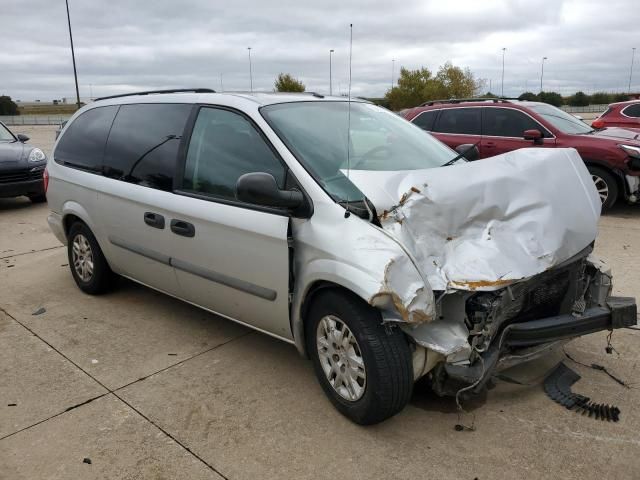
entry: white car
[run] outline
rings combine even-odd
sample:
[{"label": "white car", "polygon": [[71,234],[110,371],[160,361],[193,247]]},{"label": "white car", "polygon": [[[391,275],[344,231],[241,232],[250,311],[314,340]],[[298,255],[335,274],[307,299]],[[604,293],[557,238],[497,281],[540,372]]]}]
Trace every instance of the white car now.
[{"label": "white car", "polygon": [[337,409],[358,424],[378,423],[400,411],[410,399],[414,382],[427,374],[438,395],[479,392],[496,371],[532,358],[575,336],[636,323],[635,299],[611,297],[611,276],[605,265],[591,256],[601,204],[589,173],[574,149],[524,149],[479,162],[468,162],[424,131],[385,109],[364,102],[306,94],[219,94],[202,90],[150,92],[102,99],[82,108],[65,125],[48,164],[49,225],[60,241],[68,245],[69,265],[77,285],[86,293],[99,294],[112,286],[116,273],[292,344],[313,361],[320,384]]}]

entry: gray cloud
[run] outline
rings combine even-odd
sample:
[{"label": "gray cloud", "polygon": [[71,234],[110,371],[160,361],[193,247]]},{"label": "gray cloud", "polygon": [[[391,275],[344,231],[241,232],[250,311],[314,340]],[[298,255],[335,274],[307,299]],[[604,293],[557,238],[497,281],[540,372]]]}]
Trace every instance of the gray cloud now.
[{"label": "gray cloud", "polygon": [[[334,91],[347,92],[349,23],[354,23],[353,92],[358,95],[382,96],[391,83],[391,60],[396,58],[396,76],[401,65],[411,68],[425,66],[433,70],[446,61],[470,68],[477,76],[491,81],[493,91],[500,92],[502,47],[506,47],[505,66],[505,95],[516,95],[525,89],[539,90],[541,56],[549,57],[545,65],[544,89],[570,93],[576,90],[627,90],[633,33],[637,28],[636,2],[632,0],[589,1],[585,0],[543,0],[533,3],[523,0],[450,1],[412,0],[394,3],[369,0],[311,2],[287,0],[278,1],[240,0],[225,2],[203,0],[138,2],[122,0],[91,1],[70,0],[81,96],[88,97],[91,84],[94,97],[138,89],[180,86],[205,86],[220,89],[220,75],[225,89],[249,89],[247,45],[252,47],[254,89],[270,90],[278,72],[289,72],[306,83],[308,90],[328,91],[328,49],[334,48]],[[73,97],[74,88],[64,1],[42,0],[5,0],[1,9],[3,24],[0,54],[0,92],[22,100]],[[638,64],[633,88],[640,91],[640,68]]]}]

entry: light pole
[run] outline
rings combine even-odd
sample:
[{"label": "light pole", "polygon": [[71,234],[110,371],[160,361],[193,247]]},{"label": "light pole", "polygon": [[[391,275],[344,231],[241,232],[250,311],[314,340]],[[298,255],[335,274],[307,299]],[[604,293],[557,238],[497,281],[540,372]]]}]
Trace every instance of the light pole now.
[{"label": "light pole", "polygon": [[334,53],[334,49],[330,49],[329,52],[329,70],[330,90],[330,97],[332,94],[332,53]]},{"label": "light pole", "polygon": [[633,47],[632,50],[632,56],[629,81],[628,93],[631,93],[631,86],[633,70],[636,47]]},{"label": "light pole", "polygon": [[249,62],[250,82],[250,91],[253,92],[252,70],[251,52],[252,48],[253,47],[247,47],[247,48],[249,55]]},{"label": "light pole", "polygon": [[220,84],[221,92],[224,92],[223,83],[223,74],[221,71],[220,76]]},{"label": "light pole", "polygon": [[68,0],[64,0],[66,1],[66,8],[68,21],[68,25],[70,40],[71,49],[73,66],[74,73],[76,94],[77,100],[77,106],[79,110],[81,108],[78,83],[76,66],[73,41],[70,19]]},{"label": "light pole", "polygon": [[502,71],[501,90],[501,97],[504,97],[504,68],[505,54],[506,48],[502,48]]},{"label": "light pole", "polygon": [[395,59],[392,59],[392,63],[391,80],[391,89],[393,88],[394,84],[394,77],[395,63]]},{"label": "light pole", "polygon": [[544,63],[546,59],[547,61],[547,57],[543,57],[542,60],[541,72],[540,85],[540,92],[544,91],[543,90],[543,83],[544,67]]}]

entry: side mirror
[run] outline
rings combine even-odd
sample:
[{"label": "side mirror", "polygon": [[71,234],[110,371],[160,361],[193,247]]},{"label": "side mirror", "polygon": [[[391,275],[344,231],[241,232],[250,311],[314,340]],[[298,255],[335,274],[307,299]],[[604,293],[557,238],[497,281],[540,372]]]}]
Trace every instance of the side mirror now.
[{"label": "side mirror", "polygon": [[463,144],[456,146],[455,151],[463,155],[464,158],[469,161],[474,161],[480,158],[479,151],[476,145],[472,144]]},{"label": "side mirror", "polygon": [[295,209],[301,207],[305,201],[303,194],[297,190],[281,190],[278,186],[275,179],[272,174],[261,172],[254,172],[242,175],[237,181],[236,186],[236,198],[241,201],[252,204],[273,207],[283,207],[291,209]]},{"label": "side mirror", "polygon": [[21,143],[25,143],[31,138],[24,134],[16,134],[17,138]]},{"label": "side mirror", "polygon": [[535,144],[541,144],[543,143],[542,134],[540,130],[536,129],[532,129],[528,130],[525,130],[523,134],[523,138],[526,140],[531,140]]}]

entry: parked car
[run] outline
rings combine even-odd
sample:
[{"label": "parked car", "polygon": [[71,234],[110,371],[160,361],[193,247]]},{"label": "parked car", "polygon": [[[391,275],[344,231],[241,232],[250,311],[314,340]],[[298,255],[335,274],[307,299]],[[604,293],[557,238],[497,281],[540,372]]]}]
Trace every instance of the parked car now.
[{"label": "parked car", "polygon": [[46,156],[40,148],[25,144],[30,138],[23,134],[14,135],[4,124],[0,122],[0,197],[7,197],[28,196],[34,204],[46,201],[44,180],[43,176],[46,164]]},{"label": "parked car", "polygon": [[597,118],[591,124],[593,128],[600,129],[610,127],[618,127],[639,129],[637,133],[640,133],[640,100],[635,100],[631,101],[610,104],[606,110]]},{"label": "parked car", "polygon": [[404,117],[430,133],[453,149],[461,144],[478,143],[480,158],[486,158],[517,149],[532,147],[570,147],[576,149],[587,166],[597,187],[604,209],[609,209],[620,197],[632,204],[640,200],[640,133],[620,128],[608,128],[597,131],[573,116],[555,107],[544,103],[503,99],[455,99],[440,101],[431,101],[405,112]]},{"label": "parked car", "polygon": [[481,162],[467,162],[455,152],[395,114],[367,102],[309,94],[217,94],[202,91],[142,94],[104,98],[80,109],[63,129],[48,166],[49,226],[67,248],[71,274],[80,289],[92,295],[112,288],[115,274],[123,276],[290,343],[312,360],[320,384],[336,409],[357,423],[374,424],[399,412],[409,401],[415,380],[428,375],[435,391],[442,395],[480,391],[495,372],[543,353],[548,347],[588,333],[636,323],[635,299],[611,297],[611,274],[604,264],[591,256],[600,210],[599,196],[580,157],[573,149],[531,149],[512,152]]}]

